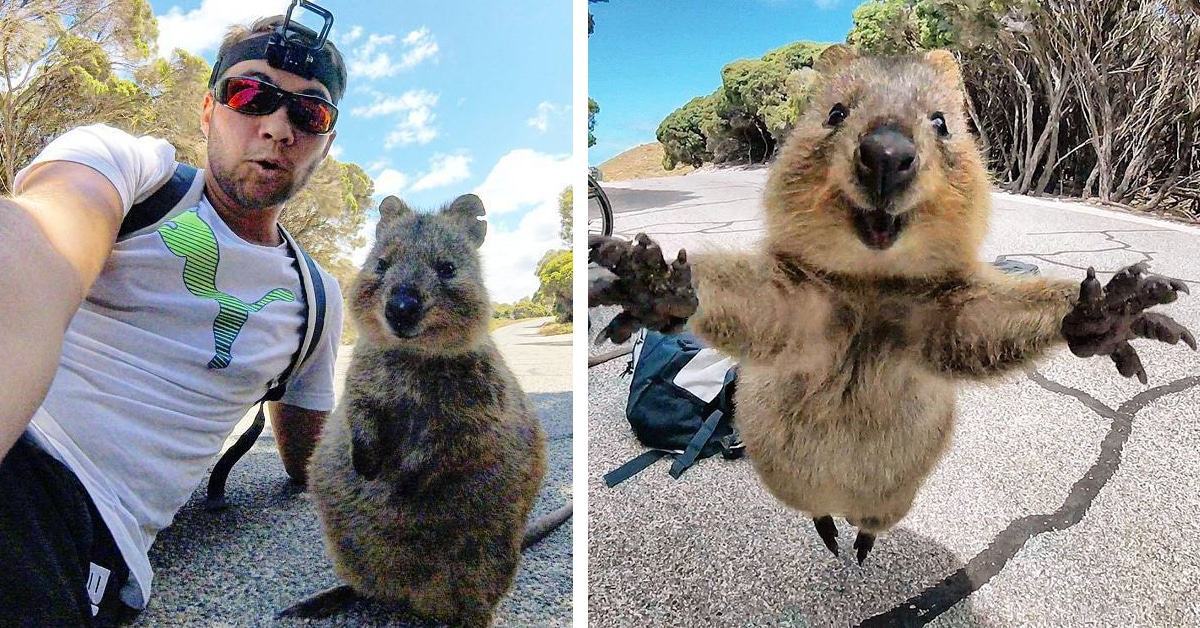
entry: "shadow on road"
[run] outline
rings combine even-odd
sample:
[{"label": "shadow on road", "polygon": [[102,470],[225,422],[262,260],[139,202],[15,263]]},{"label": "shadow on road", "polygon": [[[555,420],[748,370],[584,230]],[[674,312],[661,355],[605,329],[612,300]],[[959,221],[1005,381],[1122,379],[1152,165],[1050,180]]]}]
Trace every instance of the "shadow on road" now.
[{"label": "shadow on road", "polygon": [[630,188],[603,188],[610,201],[614,214],[662,207],[693,199],[697,194],[685,191],[665,190],[654,190]]},{"label": "shadow on road", "polygon": [[[957,626],[984,626],[989,624],[972,610],[970,599],[959,601],[951,608],[932,613],[907,603],[910,597],[962,567],[962,561],[950,550],[931,538],[902,527],[891,530],[877,545],[877,553],[870,556],[861,568],[846,559],[842,564],[821,559],[796,575],[796,580],[810,585],[796,588],[777,616],[766,618],[779,625],[812,626],[839,625],[872,627],[923,626],[937,619],[943,624]],[[840,520],[843,552],[849,552],[853,531]]]}]

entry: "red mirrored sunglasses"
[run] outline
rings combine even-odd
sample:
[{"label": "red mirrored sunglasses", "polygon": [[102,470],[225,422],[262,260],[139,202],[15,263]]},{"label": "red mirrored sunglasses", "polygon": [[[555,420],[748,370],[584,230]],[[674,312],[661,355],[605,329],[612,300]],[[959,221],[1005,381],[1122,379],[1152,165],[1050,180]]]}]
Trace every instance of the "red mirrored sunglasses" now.
[{"label": "red mirrored sunglasses", "polygon": [[234,76],[222,79],[215,85],[214,94],[219,103],[239,113],[258,116],[271,114],[282,105],[286,105],[289,119],[295,128],[310,134],[323,135],[332,132],[338,112],[334,104],[318,96],[288,92],[266,82],[248,77]]}]

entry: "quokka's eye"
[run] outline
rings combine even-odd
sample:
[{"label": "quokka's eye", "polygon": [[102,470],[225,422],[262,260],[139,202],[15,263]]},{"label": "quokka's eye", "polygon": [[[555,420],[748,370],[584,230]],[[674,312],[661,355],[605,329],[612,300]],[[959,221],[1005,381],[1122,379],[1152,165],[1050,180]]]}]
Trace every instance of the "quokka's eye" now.
[{"label": "quokka's eye", "polygon": [[449,262],[441,262],[436,265],[435,269],[440,279],[446,280],[454,277],[456,272],[456,268],[454,264]]},{"label": "quokka's eye", "polygon": [[375,270],[376,274],[383,275],[387,271],[391,264],[389,260],[382,257],[378,259]]},{"label": "quokka's eye", "polygon": [[944,138],[950,135],[949,129],[943,113],[939,111],[931,114],[930,119],[932,125],[938,137]]},{"label": "quokka's eye", "polygon": [[841,103],[837,103],[832,108],[829,113],[826,123],[827,126],[835,127],[840,125],[845,120],[848,115],[849,111],[847,107]]}]

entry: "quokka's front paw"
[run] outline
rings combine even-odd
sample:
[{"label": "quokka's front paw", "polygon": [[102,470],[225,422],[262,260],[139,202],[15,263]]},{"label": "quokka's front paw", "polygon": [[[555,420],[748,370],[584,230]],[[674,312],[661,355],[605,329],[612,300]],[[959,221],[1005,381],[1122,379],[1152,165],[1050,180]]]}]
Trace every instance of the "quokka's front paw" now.
[{"label": "quokka's front paw", "polygon": [[597,343],[607,338],[616,343],[623,343],[639,328],[643,327],[666,332],[677,331],[696,310],[698,302],[691,281],[691,269],[685,251],[681,249],[675,261],[668,265],[664,259],[660,247],[644,234],[638,234],[632,243],[621,239],[599,236],[589,236],[589,259],[612,272],[613,276],[600,278],[589,284],[589,306],[618,305],[623,309],[597,336]]},{"label": "quokka's front paw", "polygon": [[1152,306],[1176,301],[1179,292],[1190,293],[1183,281],[1146,273],[1148,266],[1143,262],[1122,269],[1103,287],[1097,279],[1094,269],[1090,267],[1080,287],[1080,298],[1074,309],[1065,316],[1062,322],[1062,332],[1072,352],[1078,356],[1108,355],[1115,363],[1119,372],[1126,377],[1136,376],[1144,384],[1149,381],[1139,357],[1129,341],[1134,338],[1146,338],[1174,344],[1182,340],[1194,350],[1198,349],[1196,340],[1188,329],[1164,314],[1144,311]]}]

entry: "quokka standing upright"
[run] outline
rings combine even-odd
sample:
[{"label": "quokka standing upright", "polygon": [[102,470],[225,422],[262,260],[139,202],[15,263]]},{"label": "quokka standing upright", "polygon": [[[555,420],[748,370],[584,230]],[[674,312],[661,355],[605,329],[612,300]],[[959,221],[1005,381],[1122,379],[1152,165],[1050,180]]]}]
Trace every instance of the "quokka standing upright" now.
[{"label": "quokka standing upright", "polygon": [[329,614],[357,596],[402,604],[421,616],[461,626],[487,626],[495,607],[511,585],[524,547],[540,539],[570,517],[570,505],[525,526],[546,469],[545,437],[531,405],[488,334],[491,306],[484,284],[478,249],[486,234],[481,199],[468,193],[434,214],[415,213],[394,196],[382,201],[376,243],[352,288],[351,311],[360,334],[348,372],[345,396],[329,420],[310,463],[309,482],[337,574],[345,583],[289,608],[284,614],[307,616]]}]

